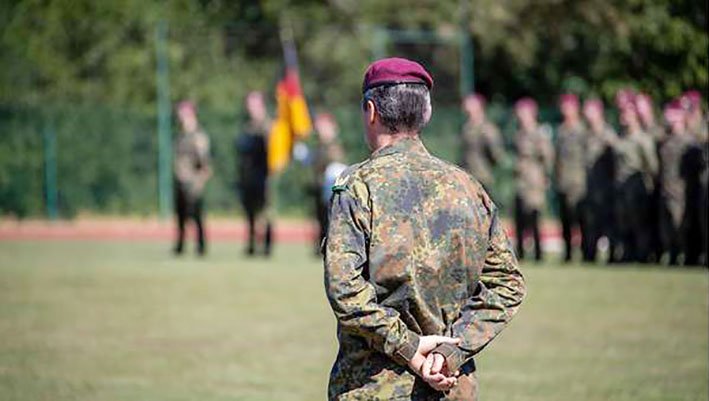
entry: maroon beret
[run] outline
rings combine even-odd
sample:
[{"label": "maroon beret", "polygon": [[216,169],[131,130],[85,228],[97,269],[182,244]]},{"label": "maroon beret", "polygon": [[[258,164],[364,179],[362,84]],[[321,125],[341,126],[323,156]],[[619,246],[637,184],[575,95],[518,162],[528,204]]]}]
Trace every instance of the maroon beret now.
[{"label": "maroon beret", "polygon": [[683,120],[685,116],[685,110],[682,105],[681,100],[674,100],[665,106],[664,110],[663,110],[665,118],[668,122],[674,122]]},{"label": "maroon beret", "polygon": [[362,90],[364,92],[372,88],[384,85],[391,85],[409,83],[424,84],[430,90],[433,85],[433,79],[423,66],[416,62],[402,58],[388,58],[375,61],[366,70],[363,81]]},{"label": "maroon beret", "polygon": [[578,97],[574,94],[567,94],[569,93],[560,95],[559,100],[559,104],[562,105],[567,104],[571,104],[575,106],[579,106],[579,101]]},{"label": "maroon beret", "polygon": [[691,90],[684,93],[681,98],[682,103],[686,109],[693,110],[698,109],[701,105],[701,93],[696,90]]},{"label": "maroon beret", "polygon": [[537,104],[535,100],[529,97],[524,97],[520,99],[515,103],[515,109],[518,111],[526,109],[528,109],[535,113],[537,112]]}]

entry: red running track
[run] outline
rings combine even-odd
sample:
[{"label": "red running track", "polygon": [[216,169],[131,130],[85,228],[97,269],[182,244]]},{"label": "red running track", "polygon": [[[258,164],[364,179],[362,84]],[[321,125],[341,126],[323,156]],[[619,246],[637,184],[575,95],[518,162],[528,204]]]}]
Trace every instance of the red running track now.
[{"label": "red running track", "polygon": [[[105,241],[121,240],[134,241],[154,240],[165,241],[172,240],[175,235],[174,223],[168,220],[164,221],[156,219],[128,219],[81,218],[67,221],[27,220],[14,220],[10,219],[0,220],[0,240],[69,240],[88,241],[92,240]],[[292,243],[301,243],[313,241],[317,232],[315,224],[301,220],[284,220],[276,222],[274,235],[277,242]],[[241,242],[245,240],[247,232],[245,223],[240,220],[213,219],[207,222],[207,236],[209,241]],[[542,226],[542,238],[544,243],[559,242],[560,232],[557,225],[552,222],[545,222]],[[510,237],[514,238],[514,233],[510,224],[505,224]],[[188,225],[188,237],[193,235],[192,227]]]}]

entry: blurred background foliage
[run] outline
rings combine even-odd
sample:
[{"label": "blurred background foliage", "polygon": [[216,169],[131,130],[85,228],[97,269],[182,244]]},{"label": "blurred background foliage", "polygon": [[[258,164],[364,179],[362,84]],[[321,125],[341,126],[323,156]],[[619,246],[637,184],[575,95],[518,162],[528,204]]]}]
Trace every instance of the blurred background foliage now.
[{"label": "blurred background foliage", "polygon": [[[22,216],[43,214],[44,144],[48,132],[56,134],[59,202],[63,216],[82,211],[150,214],[156,212],[156,27],[159,21],[167,22],[170,91],[173,102],[187,97],[198,102],[202,123],[212,138],[216,173],[208,194],[210,209],[229,211],[235,209],[233,139],[242,120],[242,98],[248,90],[260,89],[272,94],[282,61],[278,30],[284,20],[292,29],[299,53],[302,83],[312,111],[332,110],[339,119],[350,162],[365,156],[357,115],[362,72],[373,57],[380,28],[427,30],[444,39],[455,36],[461,26],[471,34],[475,48],[475,88],[491,100],[493,116],[508,136],[514,129],[506,106],[525,94],[537,98],[546,109],[545,120],[555,121],[554,101],[560,90],[611,100],[618,88],[629,86],[645,91],[662,102],[692,87],[707,93],[708,46],[706,2],[691,0],[480,0],[465,2],[436,0],[244,0],[235,2],[224,0],[7,0],[0,2],[0,212]],[[389,43],[385,53],[420,59],[436,76],[434,121],[427,131],[429,144],[437,154],[454,161],[459,159],[456,134],[462,121],[458,107],[459,50],[456,44]],[[303,201],[304,167],[293,166],[281,180],[280,210],[303,210],[309,206]],[[507,172],[502,168],[498,202],[504,205],[510,192]],[[468,20],[460,19],[465,7],[470,11]]]}]

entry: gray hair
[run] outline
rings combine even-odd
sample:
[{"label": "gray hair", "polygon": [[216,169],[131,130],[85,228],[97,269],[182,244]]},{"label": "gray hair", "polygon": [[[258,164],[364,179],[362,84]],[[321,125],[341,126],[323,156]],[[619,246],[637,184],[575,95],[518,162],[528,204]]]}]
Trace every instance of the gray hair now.
[{"label": "gray hair", "polygon": [[364,94],[363,106],[369,99],[373,102],[381,119],[381,123],[392,133],[404,131],[411,131],[420,132],[429,121],[432,113],[432,109],[429,90],[424,84],[401,84],[380,86],[369,89]]}]

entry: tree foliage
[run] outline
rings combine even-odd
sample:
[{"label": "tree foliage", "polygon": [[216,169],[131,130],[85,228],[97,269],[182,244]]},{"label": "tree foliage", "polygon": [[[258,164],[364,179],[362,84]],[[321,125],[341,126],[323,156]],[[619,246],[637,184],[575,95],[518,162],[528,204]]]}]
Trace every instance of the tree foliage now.
[{"label": "tree foliage", "polygon": [[[3,103],[100,102],[128,107],[155,108],[155,26],[160,19],[168,22],[170,28],[169,51],[173,97],[193,97],[211,107],[234,109],[245,90],[270,87],[280,64],[279,28],[285,20],[294,32],[300,52],[304,83],[309,96],[326,105],[356,98],[362,70],[371,59],[375,27],[430,30],[444,34],[459,28],[462,2],[429,0],[332,0],[328,2],[309,0],[247,0],[236,2],[221,0],[177,0],[157,1],[135,0],[17,0],[4,2],[0,9],[1,34],[0,99]],[[706,3],[692,0],[470,0],[470,18],[464,25],[473,36],[476,47],[475,78],[481,91],[504,102],[529,94],[549,101],[561,90],[594,93],[609,99],[620,86],[635,86],[663,100],[691,87],[707,90],[707,39]],[[457,51],[438,54],[435,63],[457,71]],[[391,46],[390,52],[401,53],[401,47]]]},{"label": "tree foliage", "polygon": [[[231,145],[243,115],[241,101],[246,91],[260,89],[271,93],[282,64],[281,29],[293,35],[298,49],[304,90],[314,112],[324,108],[334,111],[343,129],[343,141],[353,162],[366,153],[360,137],[357,113],[362,73],[381,45],[386,54],[406,56],[422,61],[434,74],[436,108],[430,130],[437,133],[426,142],[437,154],[455,161],[458,147],[460,50],[457,34],[462,29],[470,34],[475,45],[475,87],[492,100],[491,116],[510,132],[505,106],[524,95],[534,96],[549,110],[561,90],[611,99],[618,88],[629,86],[646,91],[662,102],[692,87],[707,93],[708,50],[706,2],[690,0],[467,0],[277,0],[4,0],[0,6],[0,213],[39,214],[43,206],[43,136],[51,129],[57,134],[60,206],[64,215],[85,209],[122,213],[131,211],[154,212],[156,205],[156,28],[161,20],[168,25],[167,47],[171,101],[190,97],[199,105],[201,119],[214,144],[215,175],[208,193],[208,203],[215,209],[230,210],[237,204],[233,191],[234,154]],[[301,185],[307,174],[294,168],[283,180],[281,209],[304,209]],[[382,42],[381,29],[428,31],[443,42]],[[501,180],[502,207],[507,194],[508,176]]]}]

